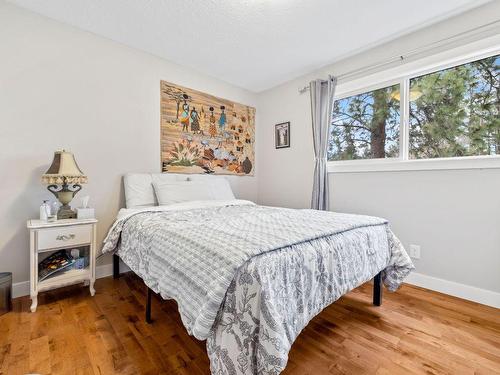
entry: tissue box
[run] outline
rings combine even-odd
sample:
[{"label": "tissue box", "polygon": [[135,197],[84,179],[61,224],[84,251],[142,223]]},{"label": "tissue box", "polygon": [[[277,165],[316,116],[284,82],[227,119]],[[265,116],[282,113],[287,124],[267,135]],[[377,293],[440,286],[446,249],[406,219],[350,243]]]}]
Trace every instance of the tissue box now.
[{"label": "tissue box", "polygon": [[95,209],[93,208],[76,208],[77,214],[77,218],[80,219],[91,219],[95,218]]}]

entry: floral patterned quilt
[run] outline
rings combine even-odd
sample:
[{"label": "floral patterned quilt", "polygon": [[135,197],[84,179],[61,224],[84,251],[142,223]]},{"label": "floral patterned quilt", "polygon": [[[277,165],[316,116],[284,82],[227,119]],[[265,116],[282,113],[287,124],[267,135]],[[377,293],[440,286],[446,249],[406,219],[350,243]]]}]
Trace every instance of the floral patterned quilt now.
[{"label": "floral patterned quilt", "polygon": [[129,267],[142,278],[149,287],[166,299],[176,299],[182,321],[189,333],[200,339],[206,339],[212,374],[278,374],[286,365],[289,350],[294,340],[310,319],[341,296],[383,270],[383,281],[390,290],[395,290],[414,266],[400,243],[390,230],[386,221],[379,218],[310,210],[297,210],[258,206],[248,202],[236,201],[201,203],[195,207],[174,207],[147,209],[119,215],[105,241],[104,252],[116,251]]}]

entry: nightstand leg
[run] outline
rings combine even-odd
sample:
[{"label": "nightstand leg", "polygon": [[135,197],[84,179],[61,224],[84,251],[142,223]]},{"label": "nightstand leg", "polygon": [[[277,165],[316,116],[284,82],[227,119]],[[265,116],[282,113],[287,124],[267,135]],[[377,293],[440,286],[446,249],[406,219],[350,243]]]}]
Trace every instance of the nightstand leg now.
[{"label": "nightstand leg", "polygon": [[32,303],[30,309],[32,313],[36,312],[37,306],[37,295],[32,295],[31,297]]},{"label": "nightstand leg", "polygon": [[90,280],[90,284],[89,287],[91,296],[94,296],[95,295],[95,291],[94,286],[95,280]]}]

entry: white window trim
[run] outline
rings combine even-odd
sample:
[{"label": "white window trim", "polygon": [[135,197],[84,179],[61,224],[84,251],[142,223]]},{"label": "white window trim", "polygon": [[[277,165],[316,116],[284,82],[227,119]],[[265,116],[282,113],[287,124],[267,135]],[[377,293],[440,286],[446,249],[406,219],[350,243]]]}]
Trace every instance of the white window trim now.
[{"label": "white window trim", "polygon": [[334,99],[337,100],[400,83],[401,106],[400,111],[401,116],[400,139],[400,157],[396,158],[331,161],[327,163],[329,173],[351,173],[385,171],[450,170],[473,169],[485,169],[500,168],[500,155],[493,155],[426,159],[408,160],[409,152],[409,103],[406,99],[409,94],[410,79],[423,75],[485,58],[493,55],[500,54],[500,37],[493,37],[437,54],[365,77],[343,83],[338,85],[336,94]]},{"label": "white window trim", "polygon": [[491,169],[500,168],[500,155],[493,156],[477,156],[444,158],[426,159],[410,160],[404,160],[400,158],[374,159],[358,160],[332,161],[328,162],[328,173],[357,173],[361,172],[392,171],[416,171],[439,170],[456,170],[479,169]]}]

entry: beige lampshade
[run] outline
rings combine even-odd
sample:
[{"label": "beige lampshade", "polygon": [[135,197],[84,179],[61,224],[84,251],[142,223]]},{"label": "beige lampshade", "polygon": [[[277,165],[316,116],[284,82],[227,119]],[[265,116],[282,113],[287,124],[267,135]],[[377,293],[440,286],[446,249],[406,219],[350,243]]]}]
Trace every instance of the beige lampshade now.
[{"label": "beige lampshade", "polygon": [[49,184],[62,184],[65,182],[69,184],[81,184],[87,182],[87,176],[85,176],[78,166],[72,153],[64,150],[54,152],[54,157],[51,165],[47,171],[42,176],[42,182]]}]

